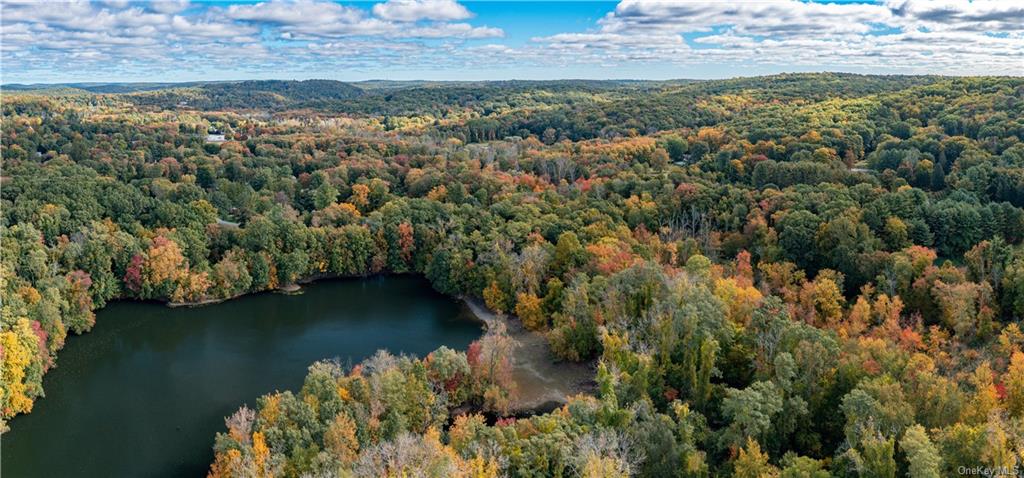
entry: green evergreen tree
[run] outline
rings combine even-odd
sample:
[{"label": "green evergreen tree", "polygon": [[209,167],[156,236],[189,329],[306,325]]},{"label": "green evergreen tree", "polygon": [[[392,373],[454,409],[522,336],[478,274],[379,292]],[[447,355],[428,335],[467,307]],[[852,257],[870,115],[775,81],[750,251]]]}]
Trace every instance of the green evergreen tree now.
[{"label": "green evergreen tree", "polygon": [[940,191],[944,189],[946,185],[944,168],[942,159],[941,159],[935,163],[932,173],[931,180],[931,189],[934,191]]}]

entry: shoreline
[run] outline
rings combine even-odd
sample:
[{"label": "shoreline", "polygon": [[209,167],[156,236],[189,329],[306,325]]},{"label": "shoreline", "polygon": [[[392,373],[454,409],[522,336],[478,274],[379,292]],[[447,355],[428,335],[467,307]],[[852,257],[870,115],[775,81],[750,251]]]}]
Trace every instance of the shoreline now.
[{"label": "shoreline", "polygon": [[245,292],[222,298],[211,298],[195,301],[188,301],[184,302],[168,300],[164,301],[157,299],[113,299],[116,300],[135,300],[152,301],[163,304],[168,307],[172,308],[185,307],[200,307],[210,305],[214,305],[250,295],[255,295],[265,293],[301,294],[302,286],[324,280],[339,280],[358,279],[362,280],[374,277],[380,277],[398,275],[406,275],[403,273],[376,273],[378,274],[360,275],[316,274],[298,279],[294,283],[285,285],[272,289]]},{"label": "shoreline", "polygon": [[[514,415],[549,411],[565,404],[570,396],[595,390],[594,373],[595,361],[579,363],[561,360],[552,353],[546,337],[540,332],[527,330],[515,316],[494,313],[479,299],[464,294],[453,297],[465,306],[473,317],[481,323],[484,334],[498,323],[503,323],[507,334],[517,344],[513,357],[513,379],[517,385],[510,412]],[[396,274],[377,274],[365,276],[347,276],[331,274],[318,274],[297,280],[296,283],[268,290],[238,294],[231,297],[190,302],[163,302],[168,308],[199,307],[218,304],[249,295],[265,293],[301,294],[303,285],[310,284],[323,280],[346,280],[351,279],[364,280],[371,277]]]},{"label": "shoreline", "polygon": [[596,361],[583,362],[579,363],[561,360],[552,353],[547,339],[543,333],[525,329],[519,320],[504,314],[496,314],[490,310],[478,299],[460,295],[462,301],[474,316],[484,324],[488,329],[498,322],[504,324],[507,335],[515,341],[517,349],[513,353],[513,378],[517,387],[512,399],[511,415],[547,412],[564,405],[571,396],[591,392],[596,388],[594,368]]},{"label": "shoreline", "polygon": [[[594,361],[578,363],[561,360],[554,356],[543,333],[526,330],[514,316],[495,313],[487,308],[480,299],[464,295],[450,296],[461,302],[475,319],[482,324],[483,335],[498,322],[504,324],[507,334],[517,346],[513,354],[513,379],[516,384],[510,416],[547,412],[564,405],[570,396],[593,391],[596,385],[594,381]],[[405,274],[374,274],[362,276],[350,276],[330,274],[317,274],[297,280],[294,284],[266,290],[247,292],[223,298],[213,298],[187,302],[164,301],[153,299],[121,298],[112,300],[107,303],[122,301],[157,303],[169,308],[196,308],[214,305],[251,295],[274,293],[297,295],[302,293],[302,286],[324,280],[366,280],[370,278]],[[7,427],[0,426],[0,434],[4,434],[9,423],[22,413],[2,421]],[[85,332],[75,337],[87,336],[90,332]]]}]

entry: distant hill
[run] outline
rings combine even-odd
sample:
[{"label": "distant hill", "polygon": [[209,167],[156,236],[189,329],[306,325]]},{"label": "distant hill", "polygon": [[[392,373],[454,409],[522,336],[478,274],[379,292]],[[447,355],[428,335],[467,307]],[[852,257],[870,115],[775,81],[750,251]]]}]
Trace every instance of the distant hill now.
[{"label": "distant hill", "polygon": [[173,107],[187,107],[201,109],[255,109],[276,110],[306,108],[322,108],[340,101],[359,97],[364,93],[362,89],[347,83],[331,80],[313,80],[297,81],[275,80],[254,80],[250,81],[206,83],[188,87],[177,85],[171,88],[148,91],[138,91],[125,97],[140,106]]},{"label": "distant hill", "polygon": [[[164,109],[183,108],[205,110],[225,109],[275,111],[310,109],[328,113],[385,116],[425,115],[443,117],[455,110],[471,109],[485,117],[504,116],[511,112],[522,112],[519,119],[502,118],[502,134],[529,133],[554,116],[561,118],[580,116],[609,117],[604,127],[621,127],[641,117],[659,116],[658,124],[664,127],[688,123],[696,113],[695,100],[738,95],[764,102],[845,98],[887,93],[944,80],[937,76],[886,76],[837,73],[799,73],[717,80],[672,80],[668,81],[618,80],[397,81],[373,80],[352,83],[330,80],[261,80],[173,83],[75,83],[40,85],[8,84],[1,88],[8,91],[72,91],[96,94],[116,94],[137,105]],[[567,136],[577,139],[594,133],[574,132]]]},{"label": "distant hill", "polygon": [[633,90],[640,88],[662,87],[666,83],[628,80],[476,81],[443,82],[433,81],[391,81],[379,80],[351,83],[327,80],[285,81],[279,80],[205,83],[189,85],[176,84],[162,89],[149,85],[127,85],[133,91],[124,98],[138,105],[162,108],[231,109],[253,109],[277,111],[289,109],[315,109],[323,112],[390,115],[421,114],[439,114],[451,108],[474,108],[486,111],[495,104],[506,105],[514,97],[521,97],[515,103],[522,103],[522,96],[534,96],[529,102],[560,103],[566,95],[597,94],[620,90]]},{"label": "distant hill", "polygon": [[748,94],[760,100],[791,100],[796,99],[817,101],[827,98],[846,98],[899,91],[910,87],[936,83],[947,78],[933,75],[865,75],[849,73],[821,72],[823,73],[787,73],[764,76],[742,77],[719,80],[710,80],[684,83],[671,92],[685,96],[730,95]]},{"label": "distant hill", "polygon": [[4,84],[1,89],[11,91],[41,91],[50,90],[73,89],[99,94],[140,92],[172,88],[179,88],[207,84],[212,82],[161,83],[111,83],[86,82],[80,83],[38,84]]},{"label": "distant hill", "polygon": [[353,98],[362,94],[363,90],[348,83],[331,80],[313,80],[297,81],[266,80],[262,81],[245,81],[239,82],[206,84],[201,87],[207,94],[214,98],[222,98],[226,101],[243,100],[253,99],[258,100],[272,96],[279,96],[293,102],[324,101],[347,99]]},{"label": "distant hill", "polygon": [[35,92],[66,91],[70,90],[98,94],[124,94],[126,99],[142,106],[152,106],[164,108],[183,107],[202,109],[261,109],[276,110],[302,108],[325,108],[340,101],[358,97],[365,93],[362,89],[351,84],[332,80],[310,80],[300,81],[278,80],[248,80],[240,81],[173,83],[76,83],[54,84],[9,84],[1,86],[4,91]]}]

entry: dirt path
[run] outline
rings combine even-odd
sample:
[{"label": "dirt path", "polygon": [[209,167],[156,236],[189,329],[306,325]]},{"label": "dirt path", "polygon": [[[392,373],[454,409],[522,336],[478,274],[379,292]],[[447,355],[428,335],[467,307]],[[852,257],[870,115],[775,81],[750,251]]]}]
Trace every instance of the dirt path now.
[{"label": "dirt path", "polygon": [[517,386],[516,397],[512,408],[514,412],[547,411],[565,403],[568,396],[592,390],[594,377],[593,364],[561,361],[552,354],[546,338],[540,333],[526,330],[519,320],[505,316],[498,316],[477,300],[463,299],[467,306],[479,319],[489,325],[499,322],[505,323],[508,335],[518,343],[513,359],[514,368],[513,377]]}]

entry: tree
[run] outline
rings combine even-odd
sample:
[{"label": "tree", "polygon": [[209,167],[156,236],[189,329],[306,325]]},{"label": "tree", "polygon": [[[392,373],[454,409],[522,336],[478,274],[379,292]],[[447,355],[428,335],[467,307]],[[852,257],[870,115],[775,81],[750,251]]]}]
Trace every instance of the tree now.
[{"label": "tree", "polygon": [[530,330],[542,330],[546,328],[547,324],[547,320],[541,306],[541,301],[536,295],[527,292],[517,294],[515,310],[516,314],[520,319],[525,327]]},{"label": "tree", "polygon": [[282,254],[276,259],[278,281],[283,285],[289,285],[293,284],[309,270],[309,255],[303,250],[297,250],[288,253]]},{"label": "tree", "polygon": [[886,219],[883,231],[883,239],[888,250],[902,250],[911,245],[907,226],[904,221],[895,216],[891,216]]},{"label": "tree", "polygon": [[157,236],[148,250],[145,271],[144,291],[152,291],[145,297],[169,297],[180,277],[187,272],[187,264],[178,244],[164,236]]},{"label": "tree", "polygon": [[[337,363],[314,363],[300,391],[269,394],[254,411],[234,414],[216,441],[212,476],[506,475],[633,474],[640,476],[830,476],[955,475],[958,467],[1016,464],[1024,398],[1024,337],[1016,323],[1024,308],[1024,146],[1021,142],[1019,81],[1005,78],[887,77],[803,74],[679,84],[609,85],[586,83],[409,86],[371,95],[331,82],[251,82],[119,95],[4,95],[0,144],[5,161],[0,196],[0,415],[28,411],[68,334],[89,329],[96,309],[118,298],[197,302],[225,298],[328,275],[421,274],[443,295],[479,297],[496,312],[518,314],[527,328],[540,329],[557,358],[598,363],[597,393],[573,398],[555,411],[502,417],[514,404],[515,356],[505,338],[483,337],[465,353],[442,347],[423,360],[381,353],[346,372]],[[286,121],[236,113],[239,107],[293,112]],[[202,144],[208,129],[225,130],[230,142]],[[862,158],[879,174],[849,170]],[[184,99],[196,113],[170,112]],[[489,416],[451,417],[464,410]]]},{"label": "tree", "polygon": [[771,478],[779,476],[779,469],[769,463],[767,454],[762,452],[757,441],[752,438],[747,438],[746,447],[739,450],[736,460],[733,463],[733,476],[739,478]]},{"label": "tree", "polygon": [[326,174],[319,172],[317,173],[320,183],[313,192],[313,202],[314,208],[318,210],[323,209],[332,204],[334,204],[337,199],[339,193],[337,188],[330,181]]},{"label": "tree", "polygon": [[513,364],[512,357],[516,344],[506,333],[503,326],[499,324],[495,324],[490,327],[484,337],[470,344],[467,350],[467,360],[473,376],[478,395],[483,397],[484,401],[483,405],[486,410],[507,414],[511,405],[511,398],[515,392],[515,383],[512,377]]},{"label": "tree", "polygon": [[471,370],[465,354],[443,346],[427,356],[426,362],[428,377],[432,384],[446,392],[449,407],[462,405],[472,392]]},{"label": "tree", "polygon": [[1010,365],[1003,379],[1006,391],[1007,411],[1011,417],[1024,417],[1024,352],[1017,351],[1012,354]]},{"label": "tree", "polygon": [[964,254],[964,259],[968,267],[971,279],[976,282],[988,282],[993,288],[998,290],[1001,286],[1005,273],[1006,265],[1011,258],[1012,251],[1002,238],[997,237],[992,240],[984,240],[978,243]]},{"label": "tree", "polygon": [[35,335],[31,331],[29,321],[23,317],[16,321],[11,329],[0,332],[0,348],[3,360],[0,360],[0,403],[0,417],[7,418],[19,413],[26,413],[32,410],[33,400],[28,394],[30,389],[26,386],[26,370],[30,367],[33,356],[37,354],[36,345],[37,341]]},{"label": "tree", "polygon": [[95,316],[93,312],[92,295],[88,292],[92,282],[88,273],[79,270],[71,272],[66,276],[67,286],[66,298],[68,306],[65,318],[65,322],[71,330],[78,334],[89,331],[95,323]]},{"label": "tree", "polygon": [[764,441],[772,427],[772,420],[783,408],[783,395],[773,382],[760,381],[743,390],[728,389],[722,403],[722,412],[725,417],[730,420],[730,424],[723,437],[730,448],[734,450],[739,449],[746,442],[749,448],[749,444]]},{"label": "tree", "polygon": [[778,224],[779,232],[779,245],[786,257],[802,269],[813,269],[816,263],[815,250],[811,245],[815,244],[815,238],[822,223],[821,219],[816,215],[806,210],[799,210],[788,214],[781,219]]},{"label": "tree", "polygon": [[891,438],[887,439],[875,437],[864,438],[860,445],[859,450],[862,460],[860,464],[861,476],[867,476],[881,478],[895,478],[897,466],[894,456],[894,440]]},{"label": "tree", "polygon": [[995,377],[988,362],[984,362],[978,365],[970,379],[975,392],[962,412],[961,421],[971,424],[985,423],[989,418],[990,413],[999,407],[999,393],[995,383]]},{"label": "tree", "polygon": [[568,231],[559,235],[556,244],[552,267],[556,275],[561,276],[585,264],[586,262],[586,253],[577,236],[574,232]]},{"label": "tree", "polygon": [[782,463],[784,467],[781,472],[780,478],[830,478],[833,476],[826,470],[822,461],[804,457],[797,456],[791,452],[783,457]]},{"label": "tree", "polygon": [[542,136],[542,140],[544,143],[549,145],[554,144],[557,139],[557,131],[553,128],[549,128],[544,129]]},{"label": "tree", "polygon": [[863,380],[849,393],[842,400],[841,408],[846,417],[845,435],[848,442],[856,445],[877,436],[894,437],[901,435],[905,429],[913,424],[914,411],[906,401],[902,387],[887,375],[881,377]]},{"label": "tree", "polygon": [[1002,286],[1004,297],[1002,302],[1003,306],[1013,313],[1019,316],[1024,314],[1024,260],[1015,257],[1008,265],[1002,280]]},{"label": "tree", "polygon": [[248,270],[244,256],[239,250],[231,250],[214,266],[211,279],[214,295],[222,298],[226,298],[249,291],[252,285],[252,278]]},{"label": "tree", "polygon": [[944,168],[944,163],[945,161],[940,158],[940,160],[936,162],[933,168],[930,182],[930,186],[933,191],[942,191],[946,186],[946,176]]},{"label": "tree", "polygon": [[836,282],[825,274],[819,274],[814,281],[805,282],[799,293],[800,314],[805,321],[821,326],[827,324],[837,324],[841,318],[843,309],[844,299],[842,292]]},{"label": "tree", "polygon": [[496,281],[491,281],[488,287],[483,290],[483,298],[488,308],[498,314],[504,313],[506,306],[506,295],[499,286]]},{"label": "tree", "polygon": [[348,202],[354,205],[359,211],[364,213],[368,211],[370,207],[370,188],[364,184],[357,184],[352,186],[352,192]]},{"label": "tree", "polygon": [[184,302],[195,303],[204,300],[207,296],[207,292],[210,288],[212,284],[209,278],[209,273],[205,272],[191,272],[183,275],[179,281],[178,286],[172,294],[170,298],[176,302]]},{"label": "tree", "polygon": [[907,458],[908,466],[907,476],[913,478],[940,478],[942,469],[942,460],[937,449],[930,440],[924,428],[919,425],[912,425],[905,433],[899,444]]},{"label": "tree", "polygon": [[985,337],[992,333],[994,311],[992,307],[993,297],[992,287],[986,282],[980,284],[969,282],[950,284],[937,280],[932,290],[932,293],[941,310],[943,322],[962,338]]},{"label": "tree", "polygon": [[412,261],[412,256],[415,249],[415,241],[413,227],[409,222],[401,222],[398,226],[400,256],[406,265],[410,265]]},{"label": "tree", "polygon": [[685,139],[682,138],[677,135],[670,135],[665,138],[665,146],[670,158],[674,162],[681,162],[685,160],[685,155],[686,151],[689,147]]},{"label": "tree", "polygon": [[327,226],[331,226],[338,227],[357,223],[362,215],[356,207],[349,203],[336,203],[328,205],[324,208],[313,213],[311,222],[314,227]]},{"label": "tree", "polygon": [[726,279],[720,279],[715,282],[715,294],[727,308],[727,316],[732,323],[745,326],[749,321],[754,310],[760,303],[763,297],[757,289],[751,285],[742,285],[744,281],[741,277],[740,280],[730,278]]},{"label": "tree", "polygon": [[553,316],[553,329],[548,335],[549,342],[555,355],[568,360],[579,361],[588,359],[600,352],[601,343],[590,300],[590,285],[588,277],[584,274],[574,276],[568,287],[562,293],[562,309]]},{"label": "tree", "polygon": [[344,464],[349,464],[357,460],[360,445],[356,436],[357,425],[354,420],[345,413],[338,413],[330,423],[324,433],[324,449]]},{"label": "tree", "polygon": [[685,266],[685,270],[690,278],[699,283],[706,284],[710,282],[712,269],[712,262],[705,255],[696,254],[687,259]]},{"label": "tree", "polygon": [[[815,237],[817,249],[824,265],[853,278],[859,277],[861,262],[863,254],[874,250],[878,241],[874,236],[869,227],[860,220],[859,215],[853,214],[845,214],[822,225],[819,229]],[[861,280],[847,280],[849,286],[860,286]]]}]

